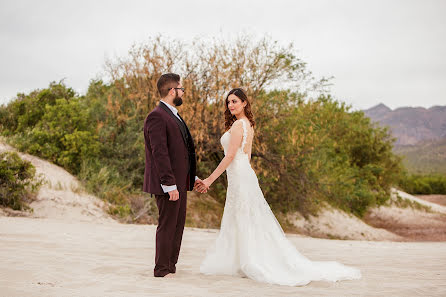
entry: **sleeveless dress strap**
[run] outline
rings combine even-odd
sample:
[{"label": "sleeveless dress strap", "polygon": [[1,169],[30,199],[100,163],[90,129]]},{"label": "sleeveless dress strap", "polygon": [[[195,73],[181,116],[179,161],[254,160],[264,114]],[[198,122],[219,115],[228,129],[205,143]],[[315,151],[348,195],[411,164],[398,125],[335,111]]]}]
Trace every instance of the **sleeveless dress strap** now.
[{"label": "sleeveless dress strap", "polygon": [[242,152],[244,152],[244,147],[247,141],[248,132],[247,128],[246,124],[247,125],[244,119],[242,119],[243,131],[243,138],[241,148]]}]

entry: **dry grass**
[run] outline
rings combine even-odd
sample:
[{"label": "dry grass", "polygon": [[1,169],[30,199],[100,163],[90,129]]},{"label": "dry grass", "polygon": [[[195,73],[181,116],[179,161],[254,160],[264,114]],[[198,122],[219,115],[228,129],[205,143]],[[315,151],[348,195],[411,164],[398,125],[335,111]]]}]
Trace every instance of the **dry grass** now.
[{"label": "dry grass", "polygon": [[219,228],[221,220],[223,213],[223,206],[210,196],[205,194],[201,194],[194,192],[188,192],[188,201],[186,221],[186,226],[190,227],[205,228]]}]

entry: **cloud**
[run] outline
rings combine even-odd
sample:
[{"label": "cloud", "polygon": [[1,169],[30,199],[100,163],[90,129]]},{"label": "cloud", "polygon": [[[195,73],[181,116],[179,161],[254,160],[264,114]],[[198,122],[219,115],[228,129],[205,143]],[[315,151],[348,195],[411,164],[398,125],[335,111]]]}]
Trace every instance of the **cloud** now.
[{"label": "cloud", "polygon": [[231,36],[242,31],[259,35],[267,34],[284,44],[294,43],[299,55],[308,63],[308,67],[317,76],[334,76],[333,94],[360,110],[382,101],[391,108],[402,106],[429,106],[446,103],[446,59],[444,55],[446,51],[446,19],[443,15],[446,5],[445,1],[280,1],[173,1],[84,1],[17,1],[0,4],[0,103],[9,101],[18,92],[28,92],[33,89],[47,87],[50,81],[66,78],[66,83],[81,93],[86,91],[90,79],[100,75],[106,57],[125,55],[132,43],[144,41],[147,37],[162,34],[188,41],[196,37],[209,37],[223,34]]}]

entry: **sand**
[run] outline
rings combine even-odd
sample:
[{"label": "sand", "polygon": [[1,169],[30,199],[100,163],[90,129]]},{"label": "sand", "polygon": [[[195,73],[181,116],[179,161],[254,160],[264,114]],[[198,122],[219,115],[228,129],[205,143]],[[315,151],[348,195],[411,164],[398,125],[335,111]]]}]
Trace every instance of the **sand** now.
[{"label": "sand", "polygon": [[313,260],[335,260],[359,268],[363,275],[363,279],[338,282],[314,282],[302,287],[291,287],[258,283],[249,279],[227,276],[206,276],[199,273],[199,266],[206,249],[216,238],[217,230],[186,228],[176,275],[170,279],[153,277],[154,248],[156,227],[152,225],[136,225],[105,222],[70,222],[54,219],[43,219],[16,217],[0,217],[0,296],[299,296],[446,296],[446,242],[381,242],[319,239],[297,236],[287,236],[301,253]]},{"label": "sand", "polygon": [[431,211],[446,214],[446,206],[436,203],[428,201],[425,200],[417,197],[396,189],[392,187],[392,195],[399,195],[401,198],[410,200],[418,203],[422,205],[430,207]]},{"label": "sand", "polygon": [[[362,241],[318,239],[300,235],[286,235],[300,252],[312,260],[334,260],[360,269],[364,278],[359,280],[336,282],[314,282],[302,287],[291,287],[258,283],[249,279],[227,276],[206,276],[199,273],[199,267],[206,250],[216,238],[219,230],[186,228],[184,234],[182,248],[176,274],[171,278],[153,278],[156,225],[121,224],[113,220],[105,211],[107,205],[99,199],[84,192],[78,181],[62,168],[30,155],[20,153],[21,157],[32,162],[48,182],[40,190],[35,201],[31,205],[35,211],[29,214],[0,209],[0,297],[8,296],[446,296],[446,242],[392,242],[400,236],[380,228],[375,228],[356,218],[336,210],[328,210],[318,218],[305,222],[300,219],[296,224],[301,224],[302,229],[315,228],[318,233],[329,233],[339,238],[367,239]],[[412,217],[411,209],[402,211],[395,207],[382,209],[378,214],[395,218]],[[0,151],[14,150],[0,141]],[[446,208],[433,205],[436,211],[443,214]],[[10,215],[20,215],[28,217],[14,217]]]},{"label": "sand", "polygon": [[403,241],[404,238],[385,229],[373,227],[353,215],[326,205],[317,216],[309,215],[307,219],[298,213],[290,214],[288,216],[288,220],[301,231],[299,233],[319,238],[363,240],[384,241]]},{"label": "sand", "polygon": [[431,194],[429,195],[416,195],[416,197],[424,200],[430,202],[444,206],[446,206],[446,195],[435,194]]},{"label": "sand", "polygon": [[[288,214],[287,219],[300,231],[299,233],[319,238],[386,241],[446,241],[446,206],[428,201],[425,197],[422,199],[396,189],[392,187],[391,192],[392,199],[397,200],[397,194],[404,200],[415,202],[428,209],[420,208],[420,209],[409,207],[398,207],[393,203],[383,206],[370,208],[362,219],[338,209],[326,205],[317,216],[309,215],[306,219],[298,213]],[[435,201],[440,200],[436,196]]]}]

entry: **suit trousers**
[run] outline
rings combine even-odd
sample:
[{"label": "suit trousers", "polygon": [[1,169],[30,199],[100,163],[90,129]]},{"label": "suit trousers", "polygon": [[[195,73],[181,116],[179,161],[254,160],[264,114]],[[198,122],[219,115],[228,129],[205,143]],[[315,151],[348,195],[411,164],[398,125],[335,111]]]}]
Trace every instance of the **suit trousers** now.
[{"label": "suit trousers", "polygon": [[186,217],[187,192],[180,192],[178,201],[169,201],[169,194],[161,195],[155,195],[157,205],[159,212],[158,226],[156,232],[156,247],[155,260],[154,277],[163,277],[169,273],[175,273],[181,245],[182,238]]}]

